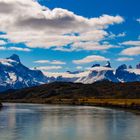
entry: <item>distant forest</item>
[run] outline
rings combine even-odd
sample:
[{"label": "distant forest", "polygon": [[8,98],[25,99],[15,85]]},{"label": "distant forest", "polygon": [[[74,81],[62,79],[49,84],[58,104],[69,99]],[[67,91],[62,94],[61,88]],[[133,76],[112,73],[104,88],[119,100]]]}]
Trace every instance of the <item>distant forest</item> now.
[{"label": "distant forest", "polygon": [[86,98],[105,99],[140,99],[140,82],[126,83],[114,83],[106,81],[101,81],[103,82],[99,82],[91,84],[70,83],[62,82],[57,82],[43,85],[35,87],[28,88],[19,90],[10,90],[3,93],[0,93],[0,100],[4,101],[9,100],[20,100],[18,99],[27,100],[35,99],[37,100],[56,99],[75,99]]}]

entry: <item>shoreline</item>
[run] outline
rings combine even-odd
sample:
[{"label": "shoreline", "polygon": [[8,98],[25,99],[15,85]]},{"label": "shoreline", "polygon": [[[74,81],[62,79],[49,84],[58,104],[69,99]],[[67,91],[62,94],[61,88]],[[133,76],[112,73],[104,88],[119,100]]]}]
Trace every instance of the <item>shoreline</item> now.
[{"label": "shoreline", "polygon": [[30,100],[6,100],[2,102],[5,103],[23,103],[40,104],[45,104],[58,105],[56,104],[61,105],[73,105],[90,106],[103,107],[112,109],[116,109],[127,110],[127,111],[140,113],[140,99],[56,99],[50,100],[52,99],[44,100],[37,100],[34,99]]},{"label": "shoreline", "polygon": [[0,110],[3,106],[3,105],[0,101]]}]

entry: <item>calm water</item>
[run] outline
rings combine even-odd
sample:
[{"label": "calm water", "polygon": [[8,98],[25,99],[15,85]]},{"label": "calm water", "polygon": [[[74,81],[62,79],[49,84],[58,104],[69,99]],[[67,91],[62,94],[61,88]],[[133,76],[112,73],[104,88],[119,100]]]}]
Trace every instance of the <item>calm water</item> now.
[{"label": "calm water", "polygon": [[20,104],[4,104],[5,107],[0,111],[0,140],[140,140],[140,116],[133,114],[129,112],[115,110],[95,107],[71,106],[46,105]]}]

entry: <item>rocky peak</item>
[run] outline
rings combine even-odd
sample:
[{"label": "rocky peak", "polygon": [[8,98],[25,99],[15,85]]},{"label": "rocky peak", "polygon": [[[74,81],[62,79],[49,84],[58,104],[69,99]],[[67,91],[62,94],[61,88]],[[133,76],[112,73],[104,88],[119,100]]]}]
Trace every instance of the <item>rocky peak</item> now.
[{"label": "rocky peak", "polygon": [[131,69],[133,68],[130,64],[128,68]]},{"label": "rocky peak", "polygon": [[105,66],[106,67],[111,68],[111,65],[109,61],[108,60]]},{"label": "rocky peak", "polygon": [[135,66],[137,67],[135,68],[140,69],[140,63]]},{"label": "rocky peak", "polygon": [[10,59],[20,63],[20,59],[18,55],[14,54],[12,55],[6,59]]},{"label": "rocky peak", "polygon": [[124,64],[120,66],[116,69],[119,70],[123,70],[127,69],[127,65]]}]

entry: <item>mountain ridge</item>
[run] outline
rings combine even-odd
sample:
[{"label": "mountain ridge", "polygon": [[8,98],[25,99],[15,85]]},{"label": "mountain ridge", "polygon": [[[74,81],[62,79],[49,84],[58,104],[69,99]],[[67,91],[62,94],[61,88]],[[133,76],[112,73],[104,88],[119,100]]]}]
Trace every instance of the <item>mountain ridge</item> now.
[{"label": "mountain ridge", "polygon": [[18,55],[14,54],[13,55],[5,59],[1,59],[0,62],[0,92],[3,91],[10,89],[18,89],[36,86],[43,84],[54,82],[69,82],[76,83],[91,84],[99,81],[103,81],[105,80],[117,83],[118,82],[136,82],[136,81],[140,82],[140,70],[137,64],[137,69],[133,69],[129,67],[129,68],[124,64],[120,66],[115,70],[111,67],[111,62],[110,64],[109,60],[105,66],[101,66],[100,64],[95,64],[90,68],[88,70],[82,71],[76,71],[74,72],[68,71],[62,74],[55,77],[53,74],[53,76],[45,75],[42,71],[38,70],[34,70],[30,69],[22,64]]},{"label": "mountain ridge", "polygon": [[32,70],[22,64],[20,60],[18,55],[13,54],[13,55],[5,59],[0,60],[0,91],[2,91],[10,89],[18,89],[23,88],[30,87],[42,84],[44,84],[51,78],[47,78],[41,71],[37,70]]}]

